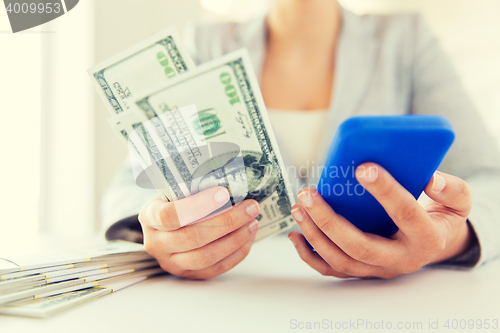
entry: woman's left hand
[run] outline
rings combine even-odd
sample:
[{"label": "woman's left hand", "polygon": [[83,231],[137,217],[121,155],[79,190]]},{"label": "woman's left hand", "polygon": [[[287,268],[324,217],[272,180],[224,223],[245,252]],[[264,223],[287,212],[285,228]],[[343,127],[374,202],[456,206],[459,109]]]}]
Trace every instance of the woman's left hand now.
[{"label": "woman's left hand", "polygon": [[[301,258],[314,269],[323,275],[345,278],[358,277],[370,277],[391,278],[399,275],[413,272],[428,264],[440,262],[454,257],[464,252],[468,247],[472,238],[467,221],[472,204],[471,191],[467,183],[456,177],[442,173],[436,172],[424,190],[427,196],[423,195],[417,200],[405,189],[383,168],[373,163],[365,163],[357,169],[356,176],[360,184],[376,198],[400,229],[389,239],[376,235],[362,232],[347,220],[334,212],[317,191],[310,189],[305,189],[300,192],[298,198],[301,203],[294,206],[292,212],[304,235],[297,232],[290,232],[289,237],[296,247]],[[305,241],[304,236],[317,251],[312,251]]]}]

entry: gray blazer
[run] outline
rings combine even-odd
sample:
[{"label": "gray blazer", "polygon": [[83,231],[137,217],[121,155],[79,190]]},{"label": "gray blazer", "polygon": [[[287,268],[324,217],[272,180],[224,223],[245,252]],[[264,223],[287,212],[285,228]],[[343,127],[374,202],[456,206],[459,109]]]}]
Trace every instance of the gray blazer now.
[{"label": "gray blazer", "polygon": [[[316,160],[316,164],[323,164],[329,147],[339,124],[347,118],[355,115],[386,114],[430,114],[443,115],[450,120],[456,132],[456,141],[440,167],[441,171],[460,177],[469,183],[473,191],[474,205],[469,220],[477,236],[475,244],[465,255],[448,263],[465,267],[477,266],[500,255],[500,153],[463,88],[455,71],[421,16],[414,14],[380,16],[376,15],[359,16],[342,9],[343,23],[337,53],[335,82],[326,127]],[[196,64],[200,64],[242,47],[247,47],[257,74],[261,73],[266,50],[267,26],[263,17],[246,23],[197,23],[189,25],[186,30],[186,44]],[[110,239],[118,238],[141,241],[142,237],[137,219],[137,215],[143,203],[157,194],[153,191],[142,189],[135,185],[130,166],[127,161],[117,172],[104,196],[102,204],[103,220],[107,228],[106,237]],[[317,185],[319,174],[308,180],[308,185]],[[285,162],[291,153],[281,149]],[[291,179],[292,185],[300,182],[296,179]]]}]

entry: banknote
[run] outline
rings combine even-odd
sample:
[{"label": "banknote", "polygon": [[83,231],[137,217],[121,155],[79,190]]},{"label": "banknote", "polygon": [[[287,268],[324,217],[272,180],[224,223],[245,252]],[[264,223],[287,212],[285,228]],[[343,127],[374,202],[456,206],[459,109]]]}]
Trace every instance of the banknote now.
[{"label": "banknote", "polygon": [[[157,261],[146,252],[142,244],[120,241],[110,241],[95,245],[59,251],[39,252],[32,255],[15,258],[11,257],[1,259],[4,263],[0,277],[0,314],[8,314],[41,317],[78,304],[83,300],[89,300],[97,296],[83,291],[85,290],[103,286],[98,293],[102,295],[139,282],[149,277],[165,273],[159,266]],[[89,295],[81,298],[74,296],[79,291],[78,295]],[[59,301],[45,301],[53,297]]]},{"label": "banknote", "polygon": [[168,201],[182,199],[186,197],[186,192],[181,189],[182,185],[173,173],[177,172],[174,165],[167,165],[168,161],[162,158],[155,143],[151,139],[149,132],[145,131],[143,124],[147,119],[138,112],[129,112],[118,114],[112,117],[108,120],[114,132],[121,138],[123,143],[129,147],[130,158],[132,169],[137,185],[146,188],[155,189],[159,192],[160,196],[167,199]]},{"label": "banknote", "polygon": [[11,289],[16,287],[19,285],[24,285],[30,283],[39,282],[37,281],[45,280],[45,276],[40,274],[36,275],[35,275],[24,277],[4,281],[0,281],[0,293],[2,293],[11,290]]},{"label": "banknote", "polygon": [[[186,50],[176,29],[172,26],[150,37],[89,69],[88,72],[91,76],[98,93],[111,114],[121,114],[134,106],[134,96],[137,92],[174,78],[196,67]],[[139,146],[134,146],[132,158],[142,166],[142,170],[146,170],[145,175],[156,183],[162,182],[162,179],[168,181],[168,186],[163,186],[163,190],[157,189],[159,194],[164,200],[179,199],[185,197],[184,193],[178,190],[167,169],[159,163],[156,169],[145,165],[150,165],[149,160],[154,157],[142,151]],[[132,129],[120,128],[119,120],[117,126],[112,126],[114,131],[122,141],[128,141]]]},{"label": "banknote", "polygon": [[85,258],[74,254],[63,252],[49,252],[47,253],[40,253],[35,255],[18,258],[0,258],[1,265],[0,266],[0,281],[9,278],[8,274],[32,270],[45,267],[62,266],[74,263],[81,263],[85,262]]},{"label": "banknote", "polygon": [[0,306],[7,303],[27,298],[36,298],[41,294],[49,292],[63,289],[69,287],[71,287],[85,283],[84,279],[77,279],[56,283],[43,285],[38,287],[6,294],[0,295]]},{"label": "banknote", "polygon": [[25,290],[30,289],[37,287],[42,286],[47,284],[47,280],[43,279],[44,280],[40,280],[31,282],[27,282],[8,286],[3,287],[5,288],[0,288],[0,295],[12,293]]},{"label": "banknote", "polygon": [[120,290],[145,280],[150,277],[160,275],[166,273],[160,268],[155,268],[137,272],[117,277],[110,277],[93,282],[89,282],[65,289],[42,295],[38,298],[11,302],[0,307],[0,314],[22,316],[27,317],[44,318],[81,304]]},{"label": "banknote", "polygon": [[39,285],[33,285],[26,289],[13,289],[8,292],[0,294],[0,308],[12,302],[23,300],[37,299],[97,286],[99,285],[112,286],[107,284],[117,281],[121,278],[149,277],[165,273],[160,267],[153,267],[135,270],[131,268],[127,269],[117,270],[109,272],[104,270],[96,272],[95,271],[88,275],[84,273],[80,273],[74,276],[69,276],[65,279],[60,281],[56,279],[44,281],[46,283]]},{"label": "banknote", "polygon": [[249,197],[261,203],[262,213],[258,218],[261,226],[256,240],[288,228],[293,222],[290,209],[294,202],[291,190],[260,92],[259,86],[247,54],[243,51],[238,51],[196,68],[174,28],[169,28],[95,66],[88,71],[99,94],[112,115],[110,123],[114,131],[129,148],[135,178],[138,185],[156,189],[162,198],[174,201],[188,197],[210,187],[219,185],[227,187],[231,193],[232,206]]},{"label": "banknote", "polygon": [[75,274],[104,269],[106,268],[106,265],[101,264],[97,264],[95,265],[86,265],[82,267],[74,268],[70,269],[43,273],[41,275],[45,276],[45,280],[50,280],[56,278],[62,277]]},{"label": "banknote", "polygon": [[144,245],[123,241],[110,241],[101,245],[84,247],[70,250],[41,252],[31,255],[18,258],[0,258],[0,263],[4,263],[0,270],[0,281],[15,278],[46,272],[74,268],[74,264],[80,265],[85,263],[96,264],[97,261],[105,261],[109,262],[118,260],[122,261],[133,261],[150,260],[154,258],[145,252]]},{"label": "banknote", "polygon": [[84,278],[90,281],[96,279],[99,275],[108,278],[112,276],[130,273],[145,269],[157,268],[159,263],[155,260],[147,260],[149,261],[129,262],[120,262],[120,265],[107,264],[89,265],[78,266],[73,268],[48,272],[41,272],[35,275],[18,278],[2,281],[0,281],[0,295],[30,289],[47,284],[65,281],[73,279]]},{"label": "banknote", "polygon": [[85,271],[69,270],[69,274],[44,274],[46,282],[49,283],[61,282],[67,280],[78,278],[84,278],[89,281],[125,274],[131,273],[145,269],[158,268],[158,263],[155,261],[145,261],[147,262],[129,264],[111,267],[104,266],[97,269],[89,270]]},{"label": "banknote", "polygon": [[150,277],[167,273],[159,267],[153,268],[135,271],[130,269],[91,276],[74,280],[66,281],[66,283],[73,281],[77,281],[81,282],[61,288],[54,288],[42,293],[38,293],[35,297],[28,297],[31,298],[43,298],[89,288],[99,286],[103,286],[116,289],[118,284],[124,281],[137,278],[146,279]]},{"label": "banknote", "polygon": [[98,93],[111,114],[121,113],[129,109],[134,100],[134,94],[146,88],[176,77],[194,68],[194,64],[183,44],[177,30],[172,26],[150,37],[89,69],[88,73],[92,78]]},{"label": "banknote", "polygon": [[[61,272],[62,275],[66,274],[70,274],[72,269],[78,269],[87,270],[98,264],[101,267],[112,267],[122,265],[126,263],[135,264],[147,263],[149,266],[152,262],[156,263],[156,260],[149,257],[146,261],[142,255],[134,255],[132,252],[123,256],[115,256],[110,258],[108,257],[105,262],[102,259],[89,262],[62,265],[39,268],[14,272],[0,275],[0,288],[7,285],[6,283],[17,284],[15,283],[26,282],[22,279],[29,278],[41,275],[45,277],[47,273],[54,272]],[[48,264],[40,264],[38,265],[43,266]]]},{"label": "banknote", "polygon": [[291,189],[285,169],[250,60],[246,50],[239,50],[202,65],[175,79],[158,85],[142,93],[136,101],[137,109],[131,108],[127,113],[133,122],[143,121],[136,129],[137,135],[147,142],[149,150],[154,143],[158,155],[170,168],[179,186],[183,187],[185,194],[189,196],[214,186],[226,186],[231,194],[231,203],[236,204],[245,199],[256,199],[261,205],[261,214],[258,218],[260,226],[256,241],[279,232],[291,226],[293,222],[290,211],[294,201]]},{"label": "banknote", "polygon": [[0,286],[7,282],[16,280],[27,277],[34,276],[34,275],[49,272],[71,269],[78,265],[86,265],[86,262],[81,264],[70,264],[53,266],[27,270],[13,272],[0,275]]},{"label": "banknote", "polygon": [[87,289],[65,293],[45,298],[26,301],[19,301],[10,303],[4,307],[0,307],[0,314],[10,315],[39,318],[45,318],[83,303],[88,302],[97,298],[111,293],[113,289],[104,287],[93,287]]}]

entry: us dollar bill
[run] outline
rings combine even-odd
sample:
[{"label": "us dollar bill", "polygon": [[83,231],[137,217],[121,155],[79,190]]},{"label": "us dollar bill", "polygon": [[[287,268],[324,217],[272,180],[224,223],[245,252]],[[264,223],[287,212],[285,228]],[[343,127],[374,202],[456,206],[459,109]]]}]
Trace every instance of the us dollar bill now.
[{"label": "us dollar bill", "polygon": [[[154,258],[146,252],[144,245],[125,241],[117,240],[115,241],[109,241],[102,244],[61,251],[50,251],[38,252],[27,256],[17,257],[0,258],[1,261],[10,263],[12,267],[0,272],[0,281],[48,272],[71,269],[78,265],[85,267],[86,264],[93,265],[101,261],[115,261],[113,260],[128,261],[151,260]],[[25,274],[15,274],[17,273],[27,273]]]},{"label": "us dollar bill", "polygon": [[176,77],[193,69],[195,65],[184,46],[176,29],[172,26],[150,37],[89,69],[88,72],[93,81],[98,93],[111,114],[126,112],[134,101],[134,96],[137,92]]},{"label": "us dollar bill", "polygon": [[[98,93],[111,115],[119,115],[129,110],[133,106],[134,94],[140,91],[177,77],[195,68],[194,63],[186,50],[176,29],[172,26],[150,37],[89,69],[88,72]],[[159,162],[154,170],[150,169],[146,172],[148,177],[155,180],[155,182],[160,182],[158,175],[162,174],[169,186],[163,188],[169,188],[173,190],[158,190],[159,195],[165,200],[180,199],[186,196],[175,184],[167,169]],[[129,136],[133,130],[122,127],[133,125],[115,118],[112,126],[114,131],[120,139],[129,145]],[[150,160],[156,157],[140,151],[140,143],[136,142],[133,151],[134,159],[143,167],[150,164]]]},{"label": "us dollar bill", "polygon": [[88,282],[63,290],[55,290],[49,293],[43,294],[34,299],[24,299],[11,302],[0,306],[0,314],[23,316],[24,317],[46,318],[64,310],[120,290],[135,284],[141,282],[150,277],[164,274],[165,272],[160,268],[153,268],[113,277],[102,275],[99,281]]},{"label": "us dollar bill", "polygon": [[19,301],[10,303],[4,307],[0,307],[0,314],[39,318],[46,318],[59,312],[108,294],[112,293],[112,289],[105,287],[94,287],[88,289],[80,290],[52,296],[45,298],[26,301]]},{"label": "us dollar bill", "polygon": [[290,211],[294,201],[291,189],[285,169],[250,60],[246,50],[239,50],[198,67],[172,81],[162,83],[145,93],[135,101],[137,106],[127,112],[137,114],[136,122],[142,120],[140,132],[147,131],[158,152],[168,165],[175,168],[176,179],[186,192],[186,196],[192,195],[213,186],[226,186],[231,194],[231,204],[236,204],[245,199],[255,199],[261,204],[261,214],[258,218],[260,226],[256,241],[290,227],[293,222]]},{"label": "us dollar bill", "polygon": [[133,173],[136,184],[144,188],[156,189],[161,196],[169,201],[182,199],[186,197],[188,192],[182,184],[174,166],[166,164],[170,161],[162,157],[156,144],[151,138],[150,134],[145,128],[143,124],[147,120],[138,113],[134,112],[128,112],[114,115],[108,120],[113,130],[129,148]]}]

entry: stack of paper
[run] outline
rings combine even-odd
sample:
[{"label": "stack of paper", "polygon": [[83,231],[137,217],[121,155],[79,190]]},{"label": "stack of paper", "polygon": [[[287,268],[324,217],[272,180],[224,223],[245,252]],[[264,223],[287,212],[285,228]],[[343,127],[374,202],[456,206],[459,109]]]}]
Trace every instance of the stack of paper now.
[{"label": "stack of paper", "polygon": [[65,309],[124,288],[144,280],[149,277],[165,273],[159,266],[156,260],[144,251],[144,245],[123,241],[113,241],[101,246],[77,249],[70,251],[48,253],[22,258],[0,258],[0,314],[5,314],[35,317],[46,317]]}]

